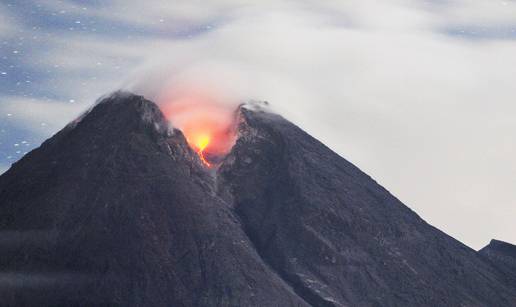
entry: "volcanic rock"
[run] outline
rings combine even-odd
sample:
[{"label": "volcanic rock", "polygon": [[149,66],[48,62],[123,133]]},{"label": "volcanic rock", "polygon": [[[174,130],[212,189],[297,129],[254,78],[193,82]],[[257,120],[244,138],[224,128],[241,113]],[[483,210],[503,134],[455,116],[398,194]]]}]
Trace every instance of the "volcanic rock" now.
[{"label": "volcanic rock", "polygon": [[512,284],[516,284],[516,246],[509,243],[493,239],[488,245],[480,250],[479,253],[491,261],[502,273],[505,277],[507,281]]},{"label": "volcanic rock", "polygon": [[134,306],[516,306],[516,285],[514,281],[514,255],[492,243],[479,253],[428,224],[363,172],[282,117],[259,109],[239,107],[237,141],[230,153],[214,168],[208,169],[188,145],[182,133],[171,127],[156,105],[140,96],[119,92],[102,100],[93,108],[12,166],[0,179],[0,301],[7,306],[90,306],[95,305]]}]

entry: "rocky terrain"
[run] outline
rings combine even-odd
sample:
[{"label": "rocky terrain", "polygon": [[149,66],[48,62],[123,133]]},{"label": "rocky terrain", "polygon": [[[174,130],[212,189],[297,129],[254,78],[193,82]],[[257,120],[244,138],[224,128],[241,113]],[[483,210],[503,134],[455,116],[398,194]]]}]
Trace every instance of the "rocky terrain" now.
[{"label": "rocky terrain", "polygon": [[514,245],[498,241],[477,252],[428,224],[366,174],[282,117],[256,108],[239,107],[238,139],[232,150],[216,168],[206,169],[179,130],[172,129],[156,105],[140,96],[119,92],[102,100],[92,109],[13,165],[0,179],[0,303],[7,306],[408,306],[516,306],[516,254]]}]

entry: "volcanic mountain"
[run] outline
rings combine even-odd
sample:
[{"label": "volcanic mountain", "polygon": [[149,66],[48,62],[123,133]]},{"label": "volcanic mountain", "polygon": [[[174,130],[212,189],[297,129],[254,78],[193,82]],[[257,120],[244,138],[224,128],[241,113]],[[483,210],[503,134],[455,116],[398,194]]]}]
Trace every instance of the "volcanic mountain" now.
[{"label": "volcanic mountain", "polygon": [[181,131],[172,128],[156,105],[140,96],[119,92],[104,99],[82,117],[73,122],[15,164],[0,179],[0,303],[4,306],[516,306],[515,246],[496,240],[478,253],[428,224],[362,171],[282,117],[257,108],[242,106],[235,113],[238,125],[235,145],[216,167],[208,168],[190,147]]}]

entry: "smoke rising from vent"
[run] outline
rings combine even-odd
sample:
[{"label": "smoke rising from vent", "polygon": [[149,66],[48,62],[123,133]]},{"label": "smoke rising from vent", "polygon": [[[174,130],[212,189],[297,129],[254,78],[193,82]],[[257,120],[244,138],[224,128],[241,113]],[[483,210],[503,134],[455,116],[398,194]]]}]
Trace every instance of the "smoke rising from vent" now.
[{"label": "smoke rising from vent", "polygon": [[237,106],[236,102],[225,96],[220,94],[213,90],[209,90],[199,85],[191,87],[174,85],[170,85],[158,96],[160,97],[156,100],[165,116],[171,123],[175,127],[181,130],[185,136],[189,144],[198,154],[201,160],[207,167],[211,167],[215,165],[229,152],[235,141],[236,137],[236,112]]}]

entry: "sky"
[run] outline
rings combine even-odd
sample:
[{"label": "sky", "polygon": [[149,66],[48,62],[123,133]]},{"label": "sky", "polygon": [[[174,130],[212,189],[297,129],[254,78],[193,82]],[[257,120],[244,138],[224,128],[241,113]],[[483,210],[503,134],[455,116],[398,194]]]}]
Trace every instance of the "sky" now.
[{"label": "sky", "polygon": [[243,1],[239,0],[187,1],[88,1],[68,0],[18,1],[0,0],[0,173],[94,104],[99,97],[118,89],[127,89],[156,101],[164,90],[172,86],[204,87],[221,92],[233,101],[266,100],[274,110],[295,123],[370,175],[428,222],[473,248],[479,249],[493,238],[516,243],[516,59],[516,1],[476,0],[383,1],[355,0]]}]

